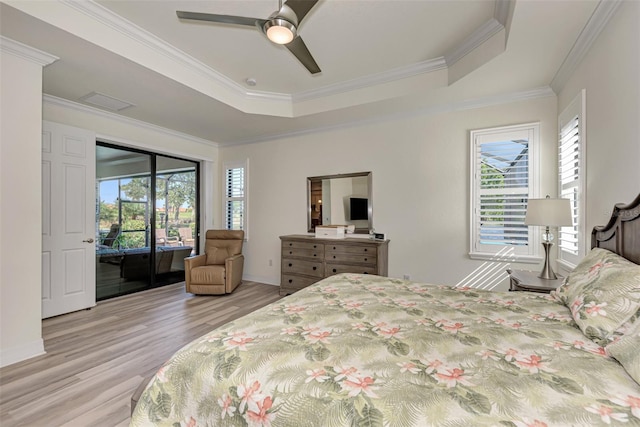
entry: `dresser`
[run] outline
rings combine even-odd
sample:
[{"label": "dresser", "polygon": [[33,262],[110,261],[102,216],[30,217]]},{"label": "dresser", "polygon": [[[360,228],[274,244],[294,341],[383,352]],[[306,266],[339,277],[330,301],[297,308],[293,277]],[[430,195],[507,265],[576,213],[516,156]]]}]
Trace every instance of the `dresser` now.
[{"label": "dresser", "polygon": [[366,238],[323,239],[308,235],[288,235],[281,237],[281,275],[280,294],[285,295],[293,293],[310,285],[322,279],[336,274],[343,273],[373,274],[387,277],[388,271],[388,248],[389,240],[373,240]]}]

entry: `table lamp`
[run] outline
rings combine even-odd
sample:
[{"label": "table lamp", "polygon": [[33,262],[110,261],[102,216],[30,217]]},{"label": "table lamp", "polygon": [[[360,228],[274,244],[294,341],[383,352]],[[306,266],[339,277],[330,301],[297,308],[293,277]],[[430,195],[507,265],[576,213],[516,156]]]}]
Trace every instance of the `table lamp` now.
[{"label": "table lamp", "polygon": [[573,226],[570,199],[553,199],[548,196],[543,199],[529,199],[525,219],[525,225],[546,226],[545,231],[542,236],[543,238],[542,244],[545,252],[544,265],[542,271],[538,277],[542,279],[553,280],[557,279],[549,260],[551,246],[553,245],[552,241],[554,237],[550,232],[549,227]]}]

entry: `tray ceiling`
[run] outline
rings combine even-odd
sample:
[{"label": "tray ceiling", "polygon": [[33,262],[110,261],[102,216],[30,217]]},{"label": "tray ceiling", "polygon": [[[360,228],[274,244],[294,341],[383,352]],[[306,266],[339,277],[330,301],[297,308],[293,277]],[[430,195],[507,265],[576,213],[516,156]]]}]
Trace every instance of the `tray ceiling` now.
[{"label": "tray ceiling", "polygon": [[298,30],[323,72],[312,76],[284,47],[272,44],[258,31],[250,27],[180,21],[174,11],[179,10],[265,18],[279,7],[276,0],[220,1],[133,0],[23,2],[11,0],[0,3],[0,31],[3,36],[44,51],[60,58],[44,68],[44,91],[50,101],[84,104],[83,97],[95,92],[133,105],[115,114],[192,135],[217,144],[246,143],[414,111],[441,111],[488,99],[534,93],[550,95],[549,86],[596,9],[598,1],[461,0],[457,1],[371,0],[320,0],[307,16]]}]

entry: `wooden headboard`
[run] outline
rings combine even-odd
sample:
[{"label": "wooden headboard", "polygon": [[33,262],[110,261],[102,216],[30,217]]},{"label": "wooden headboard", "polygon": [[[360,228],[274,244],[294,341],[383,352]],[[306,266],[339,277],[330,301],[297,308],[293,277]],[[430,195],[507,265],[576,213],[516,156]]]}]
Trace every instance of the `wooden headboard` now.
[{"label": "wooden headboard", "polygon": [[616,204],[613,210],[611,218],[605,226],[595,226],[592,232],[591,247],[597,247],[606,249],[616,253],[637,264],[640,264],[640,194],[634,201],[627,205],[621,204]]}]

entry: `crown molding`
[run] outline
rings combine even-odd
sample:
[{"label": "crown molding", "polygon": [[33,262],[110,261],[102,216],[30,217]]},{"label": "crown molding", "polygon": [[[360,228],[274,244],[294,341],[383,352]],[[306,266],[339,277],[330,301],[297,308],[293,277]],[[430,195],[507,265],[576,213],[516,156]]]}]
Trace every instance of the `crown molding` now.
[{"label": "crown molding", "polygon": [[92,0],[83,1],[71,0],[59,0],[60,2],[113,29],[133,40],[153,50],[232,91],[237,95],[242,97],[246,95],[246,91],[241,85],[225,76],[221,73],[189,55],[146,30],[140,27]]},{"label": "crown molding", "polygon": [[355,79],[297,93],[293,95],[293,102],[301,102],[339,94],[370,87],[411,77],[422,74],[436,71],[447,68],[444,58],[440,57],[405,66]]},{"label": "crown molding", "polygon": [[263,91],[248,91],[243,94],[244,98],[248,100],[273,101],[282,102],[286,102],[291,103],[293,98],[292,95],[284,93],[269,92]]},{"label": "crown molding", "polygon": [[117,114],[109,112],[96,108],[81,104],[51,95],[43,94],[43,103],[61,107],[85,113],[115,121],[131,126],[160,133],[190,141],[196,143],[216,148],[220,145],[215,142],[207,140],[177,131],[152,124],[139,120],[130,118]]},{"label": "crown molding", "polygon": [[489,107],[517,102],[549,97],[555,97],[556,95],[550,87],[546,86],[529,90],[467,100],[458,101],[447,104],[413,110],[408,112],[404,112],[385,114],[369,118],[333,125],[322,126],[284,133],[271,135],[235,142],[219,143],[219,147],[228,147],[233,146],[267,142],[280,139],[290,138],[335,130],[345,129],[360,126],[379,123],[383,121],[396,120],[421,115],[430,116],[445,113]]},{"label": "crown molding", "polygon": [[494,19],[504,26],[506,26],[509,15],[511,5],[515,3],[515,0],[495,0]]},{"label": "crown molding", "polygon": [[468,54],[480,46],[496,34],[506,27],[495,18],[491,18],[477,29],[458,46],[453,49],[444,56],[445,61],[447,66],[451,66]]},{"label": "crown molding", "polygon": [[593,13],[585,26],[551,82],[550,85],[556,93],[560,92],[570,77],[575,71],[601,32],[622,3],[622,0],[600,0]]},{"label": "crown molding", "polygon": [[0,52],[10,54],[35,63],[44,67],[58,60],[59,58],[46,52],[40,50],[6,37],[0,35]]}]

